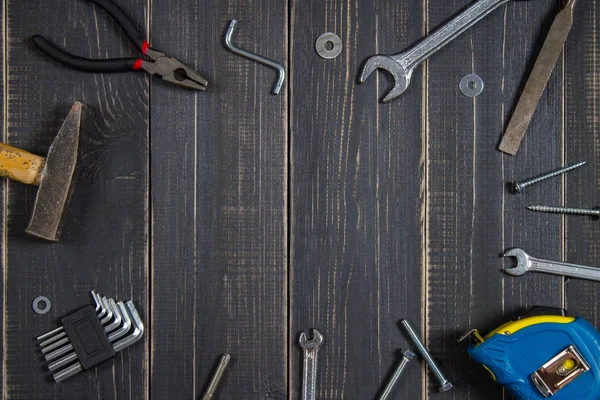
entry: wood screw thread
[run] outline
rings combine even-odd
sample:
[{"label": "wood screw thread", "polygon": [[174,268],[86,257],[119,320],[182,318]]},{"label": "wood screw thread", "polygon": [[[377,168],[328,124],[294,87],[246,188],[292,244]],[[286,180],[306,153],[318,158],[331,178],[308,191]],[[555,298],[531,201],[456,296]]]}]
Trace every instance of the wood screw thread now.
[{"label": "wood screw thread", "polygon": [[578,168],[586,164],[586,161],[585,161],[569,165],[563,168],[558,169],[538,176],[521,182],[514,182],[514,189],[516,193],[520,193],[525,187],[536,184],[543,181],[556,177]]},{"label": "wood screw thread", "polygon": [[564,214],[587,215],[589,216],[600,217],[600,209],[587,209],[579,208],[557,207],[542,206],[536,205],[526,207],[530,210],[538,212],[553,213]]}]

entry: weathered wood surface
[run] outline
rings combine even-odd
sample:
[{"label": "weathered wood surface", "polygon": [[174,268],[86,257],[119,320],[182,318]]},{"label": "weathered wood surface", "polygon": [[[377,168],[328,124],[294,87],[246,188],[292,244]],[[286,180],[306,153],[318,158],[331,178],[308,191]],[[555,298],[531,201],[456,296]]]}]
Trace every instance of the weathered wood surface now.
[{"label": "weathered wood surface", "polygon": [[[399,383],[393,398],[509,399],[485,371],[466,356],[467,343],[455,342],[470,327],[487,331],[533,305],[564,306],[600,327],[597,284],[537,274],[516,278],[503,275],[501,253],[513,245],[539,256],[600,266],[597,221],[528,212],[528,204],[595,206],[600,183],[597,172],[600,99],[598,51],[600,11],[595,1],[578,2],[574,27],[517,157],[500,154],[496,147],[556,12],[565,3],[548,0],[508,3],[436,54],[427,64],[418,68],[405,95],[386,105],[377,102],[390,87],[390,77],[376,72],[364,85],[355,84],[361,65],[371,54],[394,54],[414,43],[468,5],[471,0],[287,1],[283,0],[117,1],[150,36],[152,45],[189,64],[209,80],[209,91],[197,94],[139,74],[90,74],[69,70],[36,52],[28,38],[38,32],[77,54],[100,58],[137,53],[107,14],[86,1],[3,1],[2,79],[3,141],[44,155],[74,100],[82,100],[94,108],[100,131],[86,141],[87,153],[60,244],[46,244],[24,234],[37,189],[8,181],[0,186],[2,236],[0,384],[3,399],[121,398],[200,398],[223,351],[234,356],[217,396],[224,399],[299,399],[302,353],[298,345],[299,332],[319,328],[327,338],[320,353],[317,399],[374,399],[399,359],[397,349],[411,346],[397,324],[404,317],[412,322],[456,388],[451,393],[437,394],[437,382],[424,365],[413,364]],[[143,342],[117,356],[116,360],[61,384],[52,384],[32,338],[57,326],[60,317],[89,302],[90,289],[136,303],[147,328]],[[227,51],[222,43],[225,30],[231,18],[240,20],[235,44],[285,63],[289,78],[281,96],[270,95],[274,71]],[[589,161],[584,169],[534,187],[520,196],[509,193],[507,184],[579,159]],[[336,60],[323,60],[313,51],[315,38],[328,30],[341,36],[344,50]],[[457,89],[460,78],[471,71],[481,76],[487,85],[481,97],[465,98]],[[45,317],[32,313],[31,302],[37,295],[48,295],[54,306]]]},{"label": "weathered wood surface", "polygon": [[[526,211],[525,206],[532,203],[560,202],[561,182],[557,180],[532,188],[521,195],[512,194],[504,183],[522,179],[561,164],[561,95],[562,75],[554,74],[523,145],[516,157],[503,155],[496,148],[531,65],[542,44],[546,29],[542,23],[556,12],[556,1],[533,2],[513,2],[496,11],[440,52],[429,64],[427,95],[428,145],[427,169],[428,215],[427,305],[427,345],[455,385],[455,390],[440,397],[462,399],[468,398],[503,399],[503,389],[490,383],[490,376],[479,366],[465,358],[466,343],[457,343],[457,339],[471,328],[478,328],[485,332],[514,317],[532,305],[562,306],[562,278],[536,274],[515,278],[501,274],[502,260],[497,257],[507,248],[520,247],[533,254],[559,259],[562,233],[559,219]],[[456,10],[469,4],[469,0],[450,2],[429,2],[429,27],[437,26]],[[485,82],[485,91],[475,99],[463,96],[456,85],[467,73],[477,73]],[[432,376],[427,376],[428,393],[440,386]]]},{"label": "weathered wood surface", "polygon": [[[575,160],[584,160],[589,163],[577,173],[567,176],[563,199],[564,205],[576,207],[597,207],[600,190],[600,175],[598,171],[600,164],[599,152],[600,144],[600,65],[599,54],[600,32],[598,28],[600,21],[600,5],[596,2],[580,2],[575,17],[575,26],[566,48],[566,57],[563,64],[565,78],[564,97],[564,124],[565,156],[571,163]],[[567,217],[564,223],[565,246],[564,253],[567,261],[589,265],[600,266],[600,233],[597,220],[589,218],[579,218],[575,217]],[[600,288],[592,282],[577,280],[567,280],[565,291],[565,304],[571,313],[583,316],[597,327],[600,327]]]},{"label": "weathered wood surface", "polygon": [[[417,74],[411,87],[411,95],[389,105],[380,105],[377,101],[389,82],[376,74],[364,85],[356,86],[357,73],[366,57],[379,52],[391,52],[409,45],[423,35],[422,8],[417,2],[381,1],[377,3],[326,1],[314,3],[295,1],[291,15],[291,191],[290,320],[291,364],[295,371],[301,371],[302,354],[298,346],[299,332],[319,327],[327,339],[322,349],[317,398],[322,399],[373,398],[391,368],[399,361],[397,350],[403,340],[397,326],[398,319],[409,318],[418,328],[422,323],[421,302],[424,233],[424,131],[422,123],[422,79]],[[334,60],[323,60],[314,51],[314,39],[328,30],[342,37],[343,53]],[[419,367],[406,374],[413,383],[398,390],[407,398],[416,398],[421,392]],[[298,399],[302,374],[293,373],[290,378],[290,396]]]},{"label": "weathered wood surface", "polygon": [[287,5],[282,1],[265,0],[250,4],[242,0],[233,2],[207,1],[200,7],[174,0],[154,3],[152,23],[154,27],[153,45],[182,60],[189,60],[210,83],[206,93],[193,93],[158,82],[152,82],[151,135],[152,204],[151,215],[153,259],[152,279],[151,397],[197,399],[205,391],[222,352],[232,353],[232,361],[219,393],[223,399],[285,399],[287,388],[287,220],[287,91],[277,97],[269,94],[276,75],[272,70],[226,50],[222,39],[231,19],[240,20],[234,42],[239,46],[279,61],[287,60]]},{"label": "weathered wood surface", "polygon": [[[60,384],[53,383],[33,338],[57,327],[61,317],[92,301],[88,291],[93,289],[118,299],[134,301],[144,322],[148,320],[148,231],[147,224],[148,202],[148,121],[149,87],[147,78],[140,74],[89,74],[71,70],[50,60],[35,50],[29,39],[33,34],[42,34],[74,53],[98,58],[132,54],[135,50],[105,13],[87,2],[7,1],[6,5],[6,58],[5,140],[10,144],[41,155],[46,153],[74,101],[79,99],[94,109],[101,130],[84,141],[88,150],[82,159],[82,168],[64,225],[61,243],[51,244],[29,237],[24,231],[30,216],[37,188],[12,182],[3,183],[4,261],[4,344],[3,363],[4,397],[12,399],[79,398],[147,398],[149,393],[148,352],[149,335],[131,351],[126,349],[112,362]],[[130,0],[120,2],[142,27],[147,7],[142,1]],[[46,295],[53,303],[47,315],[37,315],[32,310],[32,300],[39,295]]]}]

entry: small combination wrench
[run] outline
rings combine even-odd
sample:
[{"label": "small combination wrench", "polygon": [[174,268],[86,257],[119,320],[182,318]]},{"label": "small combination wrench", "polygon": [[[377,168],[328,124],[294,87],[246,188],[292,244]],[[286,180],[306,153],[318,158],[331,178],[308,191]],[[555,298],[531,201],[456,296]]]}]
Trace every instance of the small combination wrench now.
[{"label": "small combination wrench", "polygon": [[302,332],[299,339],[299,343],[304,351],[303,372],[302,393],[301,400],[316,400],[316,387],[317,379],[318,353],[319,349],[324,341],[324,336],[316,329],[312,329],[313,339],[308,340],[306,334]]},{"label": "small combination wrench", "polygon": [[477,0],[453,19],[439,28],[420,42],[405,52],[395,55],[376,55],[369,58],[365,64],[359,79],[362,84],[377,69],[382,69],[388,71],[394,79],[394,88],[384,97],[383,102],[388,102],[395,99],[404,93],[410,84],[411,77],[416,67],[479,21],[496,9],[512,0]]},{"label": "small combination wrench", "polygon": [[519,248],[514,248],[504,252],[504,257],[516,257],[517,261],[516,267],[504,269],[506,273],[515,276],[520,276],[530,271],[569,277],[596,281],[600,281],[600,268],[596,267],[586,266],[562,262],[545,260],[533,257],[529,255],[523,250]]}]

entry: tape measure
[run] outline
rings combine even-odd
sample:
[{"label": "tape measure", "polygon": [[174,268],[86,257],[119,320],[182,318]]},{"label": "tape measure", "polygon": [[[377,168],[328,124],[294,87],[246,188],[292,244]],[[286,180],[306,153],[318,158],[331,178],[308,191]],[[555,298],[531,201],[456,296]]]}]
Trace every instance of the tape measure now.
[{"label": "tape measure", "polygon": [[469,345],[468,353],[474,360],[482,364],[491,374],[493,379],[503,386],[515,397],[522,400],[533,400],[551,398],[555,400],[600,400],[600,334],[586,319],[567,316],[565,310],[545,307],[536,307],[517,319],[500,327],[483,337],[474,329],[462,338],[474,335],[476,343]]}]

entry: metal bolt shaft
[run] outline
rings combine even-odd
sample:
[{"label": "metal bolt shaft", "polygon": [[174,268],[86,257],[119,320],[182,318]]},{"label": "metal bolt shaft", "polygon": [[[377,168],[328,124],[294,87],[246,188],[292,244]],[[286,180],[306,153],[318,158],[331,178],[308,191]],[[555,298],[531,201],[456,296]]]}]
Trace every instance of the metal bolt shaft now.
[{"label": "metal bolt shaft", "polygon": [[514,182],[514,189],[516,193],[520,193],[525,187],[536,184],[551,178],[556,177],[585,165],[586,163],[585,161],[574,164],[571,164],[563,168],[558,169],[521,182]]},{"label": "metal bolt shaft", "polygon": [[388,398],[392,391],[399,378],[402,374],[406,367],[409,361],[411,361],[415,356],[415,354],[408,350],[402,350],[402,355],[403,355],[402,359],[384,390],[382,394],[379,398],[379,400],[385,400]]},{"label": "metal bolt shaft", "polygon": [[587,215],[596,217],[600,217],[600,209],[585,209],[579,208],[557,207],[542,206],[536,205],[526,207],[530,210],[540,212],[553,213],[566,214]]},{"label": "metal bolt shaft", "polygon": [[231,357],[229,354],[225,353],[222,357],[215,373],[213,376],[208,388],[205,394],[202,398],[202,400],[211,400],[216,392],[217,387],[221,380],[227,367]]},{"label": "metal bolt shaft", "polygon": [[418,351],[429,366],[436,377],[440,383],[439,391],[444,392],[449,391],[452,387],[452,385],[444,375],[436,363],[433,359],[428,351],[421,341],[417,334],[407,320],[402,320],[401,324],[404,328],[411,339],[417,348]]}]

